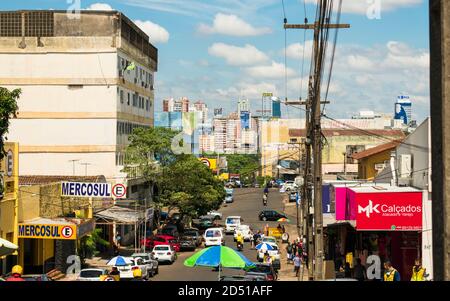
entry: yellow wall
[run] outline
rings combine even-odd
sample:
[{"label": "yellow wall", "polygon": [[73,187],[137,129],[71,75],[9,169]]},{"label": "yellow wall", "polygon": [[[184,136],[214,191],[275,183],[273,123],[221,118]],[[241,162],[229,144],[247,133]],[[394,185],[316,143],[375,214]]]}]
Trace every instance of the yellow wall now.
[{"label": "yellow wall", "polygon": [[391,149],[379,153],[365,158],[364,158],[359,161],[358,174],[359,178],[362,179],[370,179],[374,178],[377,174],[377,172],[375,169],[375,164],[378,164],[383,163],[390,160],[391,150]]}]

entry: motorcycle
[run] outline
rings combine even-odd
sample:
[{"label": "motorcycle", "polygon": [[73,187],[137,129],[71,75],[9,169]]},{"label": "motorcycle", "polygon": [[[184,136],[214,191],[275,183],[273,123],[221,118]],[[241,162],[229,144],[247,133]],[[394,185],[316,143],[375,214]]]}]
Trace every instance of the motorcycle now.
[{"label": "motorcycle", "polygon": [[243,249],[243,244],[240,242],[238,242],[237,245],[237,249],[238,251],[242,251]]},{"label": "motorcycle", "polygon": [[268,201],[267,195],[264,195],[263,200],[263,206],[267,206],[267,199]]}]

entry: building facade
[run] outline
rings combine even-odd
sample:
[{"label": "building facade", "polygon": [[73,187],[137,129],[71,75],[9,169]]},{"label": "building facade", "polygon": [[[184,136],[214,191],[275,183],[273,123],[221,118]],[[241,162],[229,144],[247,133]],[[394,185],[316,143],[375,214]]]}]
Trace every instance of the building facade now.
[{"label": "building facade", "polygon": [[[22,88],[22,93],[19,101],[19,114],[17,119],[12,120],[9,137],[21,143],[20,158],[20,174],[25,175],[89,175],[104,174],[111,182],[124,182],[126,175],[122,173],[125,149],[128,143],[128,138],[135,127],[153,127],[154,97],[154,74],[157,70],[158,51],[149,41],[149,37],[122,13],[115,11],[81,11],[76,19],[65,11],[50,10],[46,11],[17,11],[0,13],[0,70],[0,85],[9,89]],[[86,169],[80,164],[90,164]],[[130,180],[128,186],[137,184]]]}]

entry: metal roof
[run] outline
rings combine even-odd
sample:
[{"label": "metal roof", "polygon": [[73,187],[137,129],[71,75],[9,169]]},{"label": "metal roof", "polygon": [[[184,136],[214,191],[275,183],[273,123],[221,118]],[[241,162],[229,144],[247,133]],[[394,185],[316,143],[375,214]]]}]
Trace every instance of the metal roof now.
[{"label": "metal roof", "polygon": [[122,223],[128,223],[133,224],[139,222],[144,219],[144,211],[136,211],[131,209],[118,206],[114,206],[112,207],[98,212],[93,215],[98,219],[102,219],[110,221],[114,221]]}]

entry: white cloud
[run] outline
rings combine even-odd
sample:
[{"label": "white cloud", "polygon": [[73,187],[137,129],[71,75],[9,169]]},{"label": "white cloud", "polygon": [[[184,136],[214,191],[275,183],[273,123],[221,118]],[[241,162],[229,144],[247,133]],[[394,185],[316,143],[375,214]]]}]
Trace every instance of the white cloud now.
[{"label": "white cloud", "polygon": [[[286,53],[287,57],[294,59],[301,60],[303,57],[303,50],[305,59],[309,59],[311,57],[313,41],[309,40],[307,42],[306,40],[305,45],[304,45],[300,43],[296,43],[289,45],[286,49]],[[283,56],[284,54],[284,49],[281,51]]]},{"label": "white cloud", "polygon": [[[392,11],[405,7],[409,7],[421,4],[424,0],[378,0],[374,1],[356,0],[344,0],[342,3],[342,13],[361,14],[366,15],[370,12],[373,12],[379,9],[380,13]],[[306,0],[306,3],[316,4],[318,0]],[[335,10],[337,7],[337,0],[335,4]]]},{"label": "white cloud", "polygon": [[265,62],[269,59],[267,55],[262,52],[252,45],[247,44],[243,47],[234,46],[222,43],[214,43],[208,50],[209,54],[213,56],[224,58],[229,65],[238,66],[247,66]]},{"label": "white cloud", "polygon": [[170,35],[168,31],[166,29],[159,25],[150,21],[147,21],[135,20],[134,23],[149,36],[149,41],[154,44],[161,43],[167,43],[169,39]]},{"label": "white cloud", "polygon": [[[281,78],[285,76],[285,65],[274,61],[272,61],[271,65],[266,65],[250,67],[246,68],[246,72],[251,76],[258,78]],[[293,76],[296,74],[294,70],[290,68],[287,68],[286,72],[287,72],[288,77]]]},{"label": "white cloud", "polygon": [[251,25],[235,15],[229,15],[221,13],[215,14],[215,17],[212,26],[205,24],[200,24],[198,28],[198,32],[202,34],[221,34],[225,35],[242,37],[247,36],[255,36],[272,33],[272,30],[268,27],[255,28]]},{"label": "white cloud", "polygon": [[88,7],[85,9],[89,10],[93,10],[110,11],[114,9],[108,4],[104,3],[95,3],[93,4],[92,4]]},{"label": "white cloud", "polygon": [[372,70],[375,66],[374,62],[369,58],[362,55],[353,54],[348,56],[347,57],[347,62],[349,67],[356,70],[368,70],[366,71]]}]

